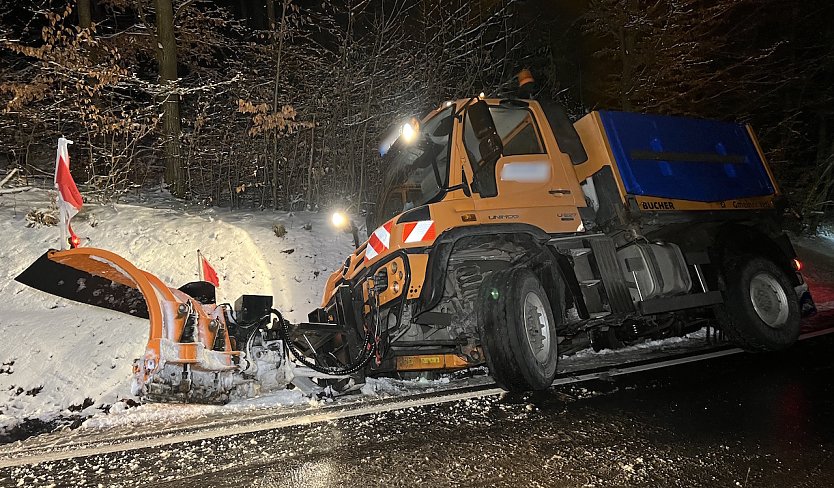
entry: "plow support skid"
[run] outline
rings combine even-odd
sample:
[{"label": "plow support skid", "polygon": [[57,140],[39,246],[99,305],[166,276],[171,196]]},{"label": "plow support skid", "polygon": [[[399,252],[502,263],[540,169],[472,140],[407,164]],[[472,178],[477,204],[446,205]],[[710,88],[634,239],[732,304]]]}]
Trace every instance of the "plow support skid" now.
[{"label": "plow support skid", "polygon": [[181,291],[167,286],[157,277],[138,268],[117,254],[97,248],[78,248],[64,251],[49,250],[17,277],[16,281],[31,287],[63,298],[149,319],[149,339],[143,356],[134,363],[134,393],[148,400],[211,403],[225,403],[234,384],[234,373],[240,370],[237,350],[229,333],[225,308],[212,303],[202,303]]}]

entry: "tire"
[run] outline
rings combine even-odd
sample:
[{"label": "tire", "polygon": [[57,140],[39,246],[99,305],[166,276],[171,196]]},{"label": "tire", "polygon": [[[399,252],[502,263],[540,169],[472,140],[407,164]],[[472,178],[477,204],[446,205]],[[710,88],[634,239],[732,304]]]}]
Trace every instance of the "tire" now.
[{"label": "tire", "polygon": [[[498,385],[509,391],[543,390],[549,388],[555,379],[558,356],[558,341],[553,311],[546,294],[539,281],[531,271],[521,268],[494,272],[481,285],[477,306],[477,317],[481,341],[490,373]],[[525,309],[532,332],[528,334],[525,319]]]},{"label": "tire", "polygon": [[787,275],[773,262],[762,257],[742,256],[735,261],[734,265],[727,266],[724,272],[725,304],[719,307],[718,320],[727,337],[738,346],[750,351],[770,351],[784,349],[797,341],[800,330],[800,317],[799,302],[794,289]]}]

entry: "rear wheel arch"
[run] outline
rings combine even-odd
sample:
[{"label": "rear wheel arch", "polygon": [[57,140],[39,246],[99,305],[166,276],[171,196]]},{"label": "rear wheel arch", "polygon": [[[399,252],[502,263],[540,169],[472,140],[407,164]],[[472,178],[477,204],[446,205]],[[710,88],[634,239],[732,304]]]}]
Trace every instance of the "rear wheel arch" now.
[{"label": "rear wheel arch", "polygon": [[721,270],[736,263],[740,256],[754,255],[767,259],[781,268],[789,277],[794,285],[800,284],[791,260],[797,255],[788,237],[770,222],[763,221],[730,222],[708,222],[667,226],[657,232],[648,235],[650,240],[659,239],[677,244],[685,254],[703,252],[708,252],[711,264],[716,271],[715,275],[721,275]]},{"label": "rear wheel arch", "polygon": [[784,272],[794,286],[801,284],[793,266],[792,261],[796,255],[795,251],[787,235],[781,232],[777,234],[762,231],[749,225],[737,224],[729,224],[718,227],[712,247],[714,253],[718,258],[717,262],[723,268],[736,265],[739,259],[744,256],[757,256],[772,262]]}]

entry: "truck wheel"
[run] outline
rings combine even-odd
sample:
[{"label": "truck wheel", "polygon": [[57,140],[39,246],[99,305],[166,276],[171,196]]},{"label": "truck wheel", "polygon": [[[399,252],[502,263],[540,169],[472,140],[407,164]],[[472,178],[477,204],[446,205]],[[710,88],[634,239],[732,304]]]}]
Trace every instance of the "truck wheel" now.
[{"label": "truck wheel", "polygon": [[793,344],[798,339],[800,328],[800,311],[797,297],[794,289],[785,273],[772,262],[764,258],[748,256],[741,259],[738,266],[731,266],[725,272],[726,302],[719,310],[719,321],[728,337],[742,348],[753,351],[767,351],[783,349]]},{"label": "truck wheel", "polygon": [[529,269],[517,268],[495,272],[482,284],[477,305],[477,318],[488,367],[493,378],[500,386],[510,391],[543,390],[548,388],[555,378],[558,355],[556,328],[553,311],[546,294],[536,276]]}]

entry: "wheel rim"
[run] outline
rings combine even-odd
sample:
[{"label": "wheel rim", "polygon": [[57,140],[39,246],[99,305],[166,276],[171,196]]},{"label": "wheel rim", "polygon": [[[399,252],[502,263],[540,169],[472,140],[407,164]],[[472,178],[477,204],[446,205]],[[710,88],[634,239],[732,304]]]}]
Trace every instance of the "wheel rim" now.
[{"label": "wheel rim", "polygon": [[779,282],[772,275],[765,273],[759,273],[752,278],[750,284],[750,298],[754,309],[759,318],[767,325],[772,328],[780,328],[786,324],[789,314],[789,305],[786,293]]},{"label": "wheel rim", "polygon": [[533,355],[538,362],[542,363],[546,363],[550,355],[552,344],[552,340],[548,315],[544,305],[538,295],[533,292],[528,292],[524,300],[524,317],[525,335],[527,343]]}]

